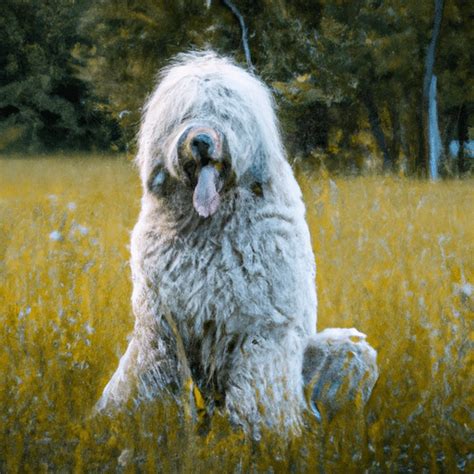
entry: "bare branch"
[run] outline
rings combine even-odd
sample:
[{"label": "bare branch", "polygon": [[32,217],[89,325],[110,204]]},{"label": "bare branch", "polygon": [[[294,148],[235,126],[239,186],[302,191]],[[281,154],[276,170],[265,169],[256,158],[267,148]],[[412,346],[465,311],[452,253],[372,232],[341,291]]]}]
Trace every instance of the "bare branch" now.
[{"label": "bare branch", "polygon": [[242,42],[246,60],[248,69],[252,72],[254,71],[254,67],[251,60],[251,56],[248,41],[248,30],[245,23],[243,16],[233,2],[229,0],[222,0],[222,2],[226,7],[230,9],[233,14],[239,22],[242,34]]}]

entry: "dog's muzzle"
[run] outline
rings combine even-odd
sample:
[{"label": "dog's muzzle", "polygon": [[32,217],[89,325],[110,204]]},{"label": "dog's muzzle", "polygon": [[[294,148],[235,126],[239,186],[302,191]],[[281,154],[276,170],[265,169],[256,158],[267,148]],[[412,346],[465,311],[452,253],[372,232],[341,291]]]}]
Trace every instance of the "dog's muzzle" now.
[{"label": "dog's muzzle", "polygon": [[179,139],[179,153],[182,163],[182,167],[190,185],[194,187],[193,198],[193,205],[198,214],[203,217],[208,217],[213,215],[218,209],[220,202],[220,192],[224,186],[226,167],[223,160],[223,141],[221,133],[211,127],[199,126],[188,127]]}]

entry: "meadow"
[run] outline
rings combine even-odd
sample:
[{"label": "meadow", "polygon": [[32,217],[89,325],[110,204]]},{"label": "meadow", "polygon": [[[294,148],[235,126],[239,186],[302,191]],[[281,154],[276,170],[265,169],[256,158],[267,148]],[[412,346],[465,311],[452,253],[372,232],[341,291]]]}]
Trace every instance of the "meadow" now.
[{"label": "meadow", "polygon": [[377,349],[380,377],[365,412],[342,413],[330,422],[309,419],[302,435],[286,440],[273,433],[265,433],[257,442],[232,429],[223,417],[215,417],[207,435],[199,434],[192,423],[168,400],[112,417],[91,417],[91,409],[118,363],[134,325],[130,305],[131,288],[128,241],[139,209],[140,187],[136,171],[127,159],[63,157],[33,159],[3,158],[0,166],[0,472],[449,472],[474,472],[472,417],[473,401],[474,219],[474,181],[467,180],[432,183],[404,178],[360,177],[338,178],[299,172],[316,256],[319,306],[318,327],[355,327],[368,335],[368,341]]}]

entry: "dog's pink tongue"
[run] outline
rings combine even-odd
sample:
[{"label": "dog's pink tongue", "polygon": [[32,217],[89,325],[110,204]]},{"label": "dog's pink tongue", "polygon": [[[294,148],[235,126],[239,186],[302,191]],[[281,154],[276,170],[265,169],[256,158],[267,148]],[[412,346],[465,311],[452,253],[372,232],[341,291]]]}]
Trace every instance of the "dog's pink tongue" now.
[{"label": "dog's pink tongue", "polygon": [[204,166],[199,174],[198,182],[194,191],[193,198],[193,203],[194,207],[200,216],[205,217],[209,217],[215,213],[220,203],[220,197],[217,190],[218,171],[212,166]]}]

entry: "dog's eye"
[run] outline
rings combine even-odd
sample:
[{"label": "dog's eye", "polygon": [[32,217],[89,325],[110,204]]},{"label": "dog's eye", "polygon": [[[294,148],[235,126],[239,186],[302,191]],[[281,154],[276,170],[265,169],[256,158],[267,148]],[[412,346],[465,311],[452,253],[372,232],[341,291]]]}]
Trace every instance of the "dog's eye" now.
[{"label": "dog's eye", "polygon": [[196,162],[192,160],[186,162],[183,166],[183,168],[187,176],[192,183],[195,179],[196,167]]},{"label": "dog's eye", "polygon": [[149,188],[152,192],[156,193],[161,192],[166,181],[167,176],[166,172],[162,169],[160,170],[154,174],[149,182]]},{"label": "dog's eye", "polygon": [[157,186],[161,186],[164,182],[166,178],[166,174],[165,173],[162,169],[156,176],[153,181],[152,185],[155,187]]}]

